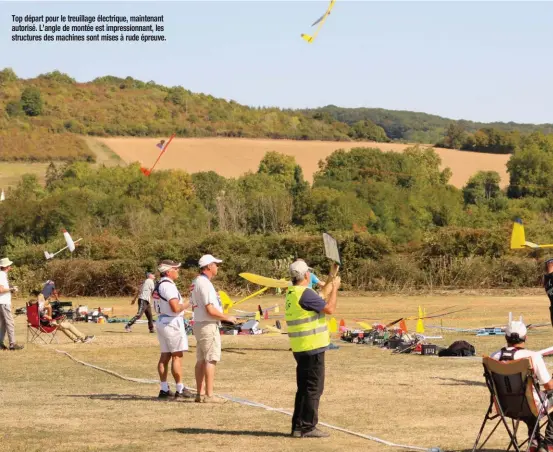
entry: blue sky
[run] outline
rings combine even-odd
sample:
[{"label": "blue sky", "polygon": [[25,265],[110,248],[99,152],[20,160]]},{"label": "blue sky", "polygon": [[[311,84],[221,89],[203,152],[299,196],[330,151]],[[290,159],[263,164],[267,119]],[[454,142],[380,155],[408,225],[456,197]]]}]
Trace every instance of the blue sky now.
[{"label": "blue sky", "polygon": [[[83,82],[102,75],[128,76],[169,86],[180,85],[195,92],[203,92],[249,105],[300,108],[332,104],[345,107],[375,107],[426,112],[456,119],[469,119],[479,121],[553,122],[553,51],[553,2],[353,1],[338,0],[316,41],[310,46],[300,38],[300,33],[313,31],[309,25],[326,10],[327,1],[226,1],[141,2],[0,2],[0,67],[12,67],[20,77],[26,78],[57,69]],[[11,14],[24,15],[50,15],[69,14],[164,15],[167,43],[15,43],[11,41]]]}]

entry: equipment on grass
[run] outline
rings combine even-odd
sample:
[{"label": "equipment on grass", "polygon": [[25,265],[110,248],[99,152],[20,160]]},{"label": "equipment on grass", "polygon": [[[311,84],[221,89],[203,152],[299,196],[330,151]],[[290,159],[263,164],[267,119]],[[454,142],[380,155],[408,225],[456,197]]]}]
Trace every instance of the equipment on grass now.
[{"label": "equipment on grass", "polygon": [[73,303],[69,301],[51,301],[50,304],[52,308],[52,318],[56,319],[61,317],[65,317],[65,318],[73,321],[75,313],[73,309]]}]

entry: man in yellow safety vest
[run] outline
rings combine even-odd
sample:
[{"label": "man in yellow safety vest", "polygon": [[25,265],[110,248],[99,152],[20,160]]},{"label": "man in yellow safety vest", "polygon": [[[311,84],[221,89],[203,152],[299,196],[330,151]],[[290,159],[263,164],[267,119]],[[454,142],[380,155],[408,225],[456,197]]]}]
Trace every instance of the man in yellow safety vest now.
[{"label": "man in yellow safety vest", "polygon": [[328,437],[330,434],[317,429],[319,401],[324,389],[325,369],[325,353],[330,343],[330,339],[325,314],[333,314],[336,308],[337,292],[340,285],[340,277],[335,277],[326,302],[312,289],[308,287],[311,277],[308,265],[302,260],[296,260],[289,267],[292,284],[287,290],[285,316],[292,351],[297,364],[296,372],[297,382],[297,390],[295,400],[295,406],[292,421],[292,437]]}]

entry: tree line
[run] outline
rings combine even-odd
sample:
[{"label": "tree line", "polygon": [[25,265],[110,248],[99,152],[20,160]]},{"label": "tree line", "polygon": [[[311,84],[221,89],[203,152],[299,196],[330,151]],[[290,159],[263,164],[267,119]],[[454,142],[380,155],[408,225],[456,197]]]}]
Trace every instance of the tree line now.
[{"label": "tree line", "polygon": [[[441,169],[441,160],[433,149],[415,146],[402,153],[383,152],[376,148],[339,149],[322,161],[311,185],[305,181],[294,157],[268,151],[255,171],[236,178],[225,178],[211,171],[191,174],[179,170],[155,171],[146,178],[138,163],[123,167],[95,167],[86,162],[50,163],[43,186],[35,175],[24,175],[18,185],[6,192],[6,200],[0,204],[0,251],[16,262],[15,278],[25,291],[46,278],[55,278],[66,293],[74,295],[121,295],[131,293],[146,269],[154,270],[157,260],[168,258],[186,262],[189,277],[195,273],[197,257],[207,252],[225,259],[220,284],[232,293],[256,289],[237,276],[239,272],[248,271],[275,277],[285,276],[281,260],[299,257],[307,259],[321,274],[328,270],[320,233],[329,232],[338,238],[343,259],[343,278],[345,290],[416,290],[432,288],[528,287],[538,283],[540,264],[527,253],[508,249],[513,218],[522,217],[532,241],[550,243],[553,231],[549,217],[553,212],[553,197],[548,178],[553,166],[553,157],[535,142],[514,154],[509,162],[510,185],[502,190],[498,174],[492,171],[475,173],[461,190],[449,184],[450,168]],[[84,240],[71,256],[68,252],[46,262],[43,251],[62,248],[61,228]]]}]

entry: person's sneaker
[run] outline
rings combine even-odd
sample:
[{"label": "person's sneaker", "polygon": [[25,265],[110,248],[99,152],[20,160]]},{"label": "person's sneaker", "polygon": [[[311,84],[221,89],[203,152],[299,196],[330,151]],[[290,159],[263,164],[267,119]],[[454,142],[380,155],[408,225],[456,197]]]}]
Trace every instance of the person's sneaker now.
[{"label": "person's sneaker", "polygon": [[131,331],[131,327],[127,325],[125,327],[125,332],[130,333]]},{"label": "person's sneaker", "polygon": [[156,333],[155,329],[153,329],[148,332],[152,333]]},{"label": "person's sneaker", "polygon": [[227,402],[227,400],[214,396],[204,396],[203,401],[201,402],[206,403],[223,404]]},{"label": "person's sneaker", "polygon": [[82,339],[82,343],[88,343],[92,342],[92,340],[96,337],[94,336],[86,336],[86,337]]},{"label": "person's sneaker", "polygon": [[291,434],[292,437],[297,438],[301,438],[301,431],[299,430],[293,430]]},{"label": "person's sneaker", "polygon": [[187,389],[183,389],[183,391],[179,392],[175,391],[175,396],[174,394],[175,399],[182,398],[188,399],[197,397],[196,396],[196,395],[192,393],[188,390]]},{"label": "person's sneaker", "polygon": [[160,390],[158,397],[158,398],[162,399],[166,399],[170,397],[172,394],[170,390],[166,391]]},{"label": "person's sneaker", "polygon": [[8,350],[8,346],[7,348],[4,343],[0,343],[0,350]]},{"label": "person's sneaker", "polygon": [[22,345],[16,344],[12,344],[11,346],[10,344],[9,350],[21,350],[25,347]]},{"label": "person's sneaker", "polygon": [[202,403],[205,397],[205,395],[196,394],[195,398],[195,402],[198,403]]},{"label": "person's sneaker", "polygon": [[329,350],[337,349],[341,348],[340,347],[332,343],[330,343],[328,347]]},{"label": "person's sneaker", "polygon": [[302,433],[301,437],[304,438],[325,438],[330,436],[331,435],[316,428],[306,433]]}]

